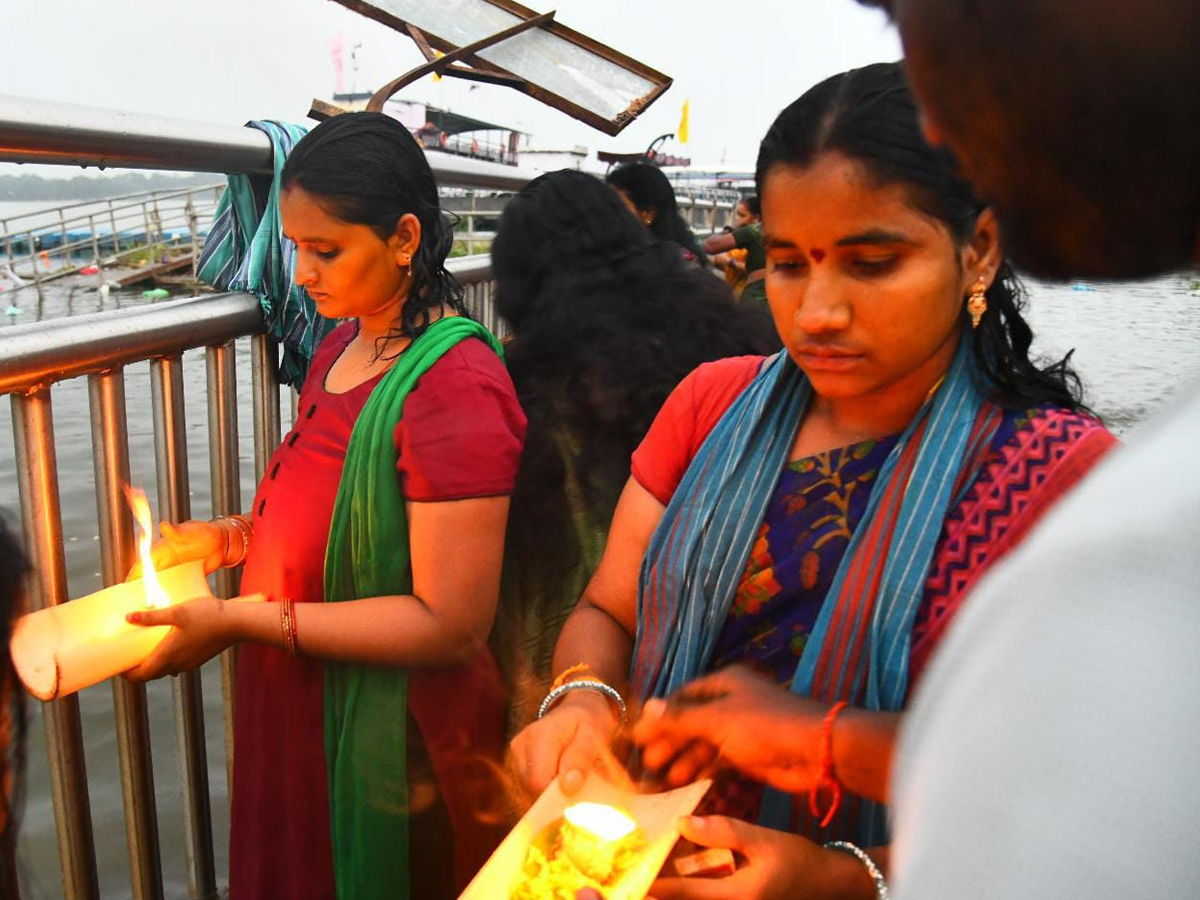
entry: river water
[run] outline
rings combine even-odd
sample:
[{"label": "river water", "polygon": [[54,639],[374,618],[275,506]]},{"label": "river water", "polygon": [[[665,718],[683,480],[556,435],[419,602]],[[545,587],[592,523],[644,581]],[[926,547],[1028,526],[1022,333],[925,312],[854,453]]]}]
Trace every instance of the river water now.
[{"label": "river water", "polygon": [[[1075,364],[1084,381],[1090,404],[1120,435],[1128,432],[1186,385],[1200,379],[1200,303],[1193,274],[1180,274],[1141,284],[1056,285],[1032,284],[1030,318],[1038,337],[1035,346],[1041,353],[1059,355],[1075,347]],[[80,379],[54,388],[54,415],[70,594],[77,597],[101,585],[86,383]],[[104,897],[130,896],[110,687],[103,685],[81,692],[88,778],[101,886]],[[148,686],[163,867],[168,897],[186,897],[182,820],[170,679]],[[40,716],[32,721],[20,855],[24,896],[29,900],[62,896]],[[202,350],[185,354],[185,389],[193,516],[209,517],[204,359]],[[150,302],[137,291],[114,292],[104,301],[92,286],[51,283],[40,306],[31,288],[0,296],[0,308],[18,297],[25,310],[15,321],[27,322]],[[217,867],[223,884],[227,863],[228,816],[219,674],[211,663],[204,673],[210,781],[216,833]],[[129,366],[126,377],[132,479],[146,489],[156,509],[148,365]],[[247,503],[253,491],[253,458],[247,341],[238,346],[239,426],[243,498]],[[0,407],[0,505],[15,514],[18,506],[10,415]],[[285,431],[289,424],[290,404],[283,403]]]}]

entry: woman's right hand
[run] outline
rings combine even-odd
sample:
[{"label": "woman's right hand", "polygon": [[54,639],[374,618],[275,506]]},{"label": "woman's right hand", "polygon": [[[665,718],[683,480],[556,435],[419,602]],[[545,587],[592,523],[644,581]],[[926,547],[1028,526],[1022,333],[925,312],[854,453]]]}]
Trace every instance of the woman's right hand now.
[{"label": "woman's right hand", "polygon": [[618,730],[619,720],[605,696],[585,691],[573,691],[542,718],[525,727],[511,742],[512,759],[517,775],[534,794],[539,796],[556,776],[564,793],[570,796],[580,790],[588,773],[599,767],[609,780],[627,781],[628,777],[613,756],[609,748]]},{"label": "woman's right hand", "polygon": [[[220,525],[214,522],[191,520],[176,525],[163,521],[160,526],[161,538],[153,543],[151,553],[155,569],[160,570],[194,560],[203,560],[205,573],[209,574],[222,566],[227,549],[227,535]],[[141,577],[141,563],[139,559],[129,573],[128,579]]]}]

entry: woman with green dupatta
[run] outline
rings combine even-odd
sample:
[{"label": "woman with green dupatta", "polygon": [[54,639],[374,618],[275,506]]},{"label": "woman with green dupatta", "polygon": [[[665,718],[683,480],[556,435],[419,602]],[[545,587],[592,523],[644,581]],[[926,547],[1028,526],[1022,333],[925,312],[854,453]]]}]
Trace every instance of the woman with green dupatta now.
[{"label": "woman with green dupatta", "polygon": [[883,897],[872,875],[885,865],[887,779],[895,726],[934,649],[984,573],[1030,533],[1032,526],[1112,447],[1114,439],[1084,408],[1068,361],[1036,365],[1017,283],[1002,254],[995,217],[973,194],[948,153],[926,143],[901,67],[884,63],[838,75],[812,88],[780,114],[760,146],[756,177],[762,207],[769,305],[785,351],[772,357],[740,357],[700,366],[672,393],[632,459],[632,474],[616,509],[601,564],[561,634],[553,661],[559,684],[543,701],[540,718],[514,740],[515,761],[535,790],[556,778],[571,793],[616,737],[625,712],[657,697],[635,730],[643,770],[673,785],[717,764],[719,777],[704,814],[685,824],[684,835],[701,845],[732,847],[742,867],[720,879],[663,878],[650,892],[660,900]]},{"label": "woman with green dupatta", "polygon": [[139,615],[140,623],[176,626],[157,651],[130,676],[141,680],[193,668],[229,646],[238,645],[230,873],[231,900],[361,900],[454,898],[488,855],[499,837],[486,821],[486,774],[503,746],[504,700],[498,668],[486,646],[497,603],[507,512],[527,425],[494,336],[462,314],[462,289],[443,267],[453,239],[425,156],[402,125],[384,114],[356,113],[330,118],[298,142],[282,170],[280,204],[283,231],[296,247],[295,278],[325,318],[344,320],[318,347],[299,398],[297,421],[274,455],[247,516],[165,528],[157,559],[205,558],[209,567],[244,564],[241,593],[271,600],[251,605],[202,600]]}]

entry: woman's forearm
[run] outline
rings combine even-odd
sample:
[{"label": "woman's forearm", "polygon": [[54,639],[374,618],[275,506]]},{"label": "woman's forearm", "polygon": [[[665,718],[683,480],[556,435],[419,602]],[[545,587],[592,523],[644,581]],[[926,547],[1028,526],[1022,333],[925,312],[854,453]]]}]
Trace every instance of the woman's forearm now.
[{"label": "woman's forearm", "polygon": [[575,665],[584,664],[588,666],[590,673],[625,694],[627,689],[627,675],[634,641],[623,626],[602,609],[590,603],[585,595],[565,623],[556,646],[553,662],[553,673],[557,674]]},{"label": "woman's forearm", "polygon": [[847,790],[881,803],[887,803],[889,799],[889,777],[892,758],[902,714],[873,711],[851,708],[838,715],[832,734],[833,767],[837,778]]},{"label": "woman's forearm", "polygon": [[[418,597],[409,595],[375,597],[332,603],[306,602],[294,606],[298,650],[304,655],[331,660],[371,665],[403,667],[434,667],[460,664],[474,657],[486,643],[487,630],[482,623],[464,624],[444,621]],[[248,640],[281,648],[285,646],[279,603],[254,604],[227,604],[227,611],[233,616],[232,633],[236,640]]]}]

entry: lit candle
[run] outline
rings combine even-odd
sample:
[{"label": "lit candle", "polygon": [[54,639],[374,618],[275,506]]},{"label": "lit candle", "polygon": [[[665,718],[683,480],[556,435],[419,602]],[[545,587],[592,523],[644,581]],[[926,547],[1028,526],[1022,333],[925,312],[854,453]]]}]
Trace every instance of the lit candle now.
[{"label": "lit candle", "polygon": [[[51,606],[19,618],[14,627],[10,647],[15,669],[29,692],[41,700],[57,699],[131,669],[143,662],[166,636],[171,626],[146,627],[127,623],[126,614],[147,609],[147,580],[138,578],[59,605]],[[157,573],[157,581],[167,605],[195,598],[212,596],[199,559]]]},{"label": "lit candle", "polygon": [[637,824],[630,816],[610,804],[592,802],[580,802],[566,808],[563,814],[564,820],[561,835],[563,853],[577,869],[588,877],[602,883],[607,882],[619,869],[618,860],[629,848],[627,838],[634,834]]},{"label": "lit candle", "polygon": [[144,577],[110,587],[78,599],[39,610],[21,618],[15,623],[9,649],[17,672],[29,692],[41,700],[57,699],[126,671],[142,663],[164,639],[172,626],[144,626],[128,624],[125,617],[130,613],[212,595],[200,559],[156,572],[151,557],[151,519],[148,505],[141,491],[129,490],[129,499],[141,532],[138,547]]}]

